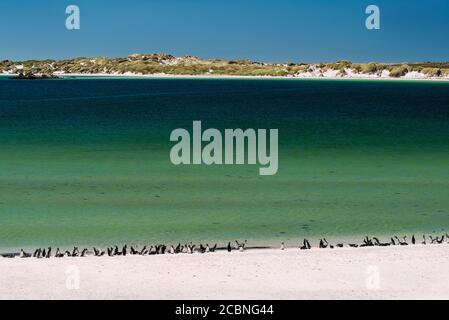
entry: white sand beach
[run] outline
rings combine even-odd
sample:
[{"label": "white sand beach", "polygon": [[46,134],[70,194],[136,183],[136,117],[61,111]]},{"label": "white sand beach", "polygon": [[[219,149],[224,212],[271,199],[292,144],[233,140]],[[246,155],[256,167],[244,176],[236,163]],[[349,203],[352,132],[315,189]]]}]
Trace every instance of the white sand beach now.
[{"label": "white sand beach", "polygon": [[[302,80],[367,80],[398,81],[414,81],[447,82],[449,81],[449,77],[427,77],[422,74],[414,72],[410,72],[404,76],[396,78],[387,76],[379,76],[367,74],[360,74],[350,73],[344,76],[338,76],[331,72],[326,73],[319,75],[316,73],[310,73],[300,74],[296,76],[271,76],[257,75],[259,76],[244,75],[205,74],[191,75],[181,75],[160,73],[150,74],[135,73],[131,72],[119,73],[74,73],[54,72],[53,75],[62,78],[122,78],[145,79],[254,79],[265,79]],[[0,73],[0,77],[2,76],[6,77],[17,76],[19,75],[15,73]],[[39,72],[35,75],[41,75]]]},{"label": "white sand beach", "polygon": [[0,258],[0,299],[234,299],[425,299],[449,299],[449,244],[436,245],[326,249],[313,249],[305,252],[295,248],[254,250],[209,253],[147,256],[66,258],[37,259],[33,258]]},{"label": "white sand beach", "polygon": [[449,77],[426,77],[421,74],[415,75],[415,73],[411,73],[399,78],[375,76],[367,74],[349,74],[343,77],[337,76],[331,73],[327,73],[322,76],[313,73],[304,75],[292,76],[263,76],[265,75],[256,76],[246,75],[248,76],[236,75],[208,74],[192,75],[180,75],[159,73],[155,74],[146,74],[127,72],[121,74],[117,73],[112,74],[100,73],[59,73],[55,72],[54,74],[62,78],[72,77],[81,78],[126,78],[169,79],[273,79],[296,80],[372,80],[395,81],[431,81],[444,82],[449,81]]}]

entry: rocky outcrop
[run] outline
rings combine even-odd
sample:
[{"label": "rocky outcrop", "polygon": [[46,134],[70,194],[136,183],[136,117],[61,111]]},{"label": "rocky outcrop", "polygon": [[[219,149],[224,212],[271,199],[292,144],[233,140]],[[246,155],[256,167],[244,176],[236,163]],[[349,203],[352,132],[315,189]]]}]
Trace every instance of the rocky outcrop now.
[{"label": "rocky outcrop", "polygon": [[20,73],[13,79],[22,80],[37,80],[54,79],[58,78],[58,77],[52,74],[35,74],[28,72],[24,73]]}]

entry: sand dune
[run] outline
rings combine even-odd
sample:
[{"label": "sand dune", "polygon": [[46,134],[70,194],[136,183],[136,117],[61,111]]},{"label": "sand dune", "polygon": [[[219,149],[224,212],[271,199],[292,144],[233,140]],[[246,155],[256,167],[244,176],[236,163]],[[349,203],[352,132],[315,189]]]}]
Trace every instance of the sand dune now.
[{"label": "sand dune", "polygon": [[307,252],[296,249],[286,249],[248,250],[244,252],[149,256],[103,257],[44,259],[0,258],[0,299],[7,299],[199,299],[345,299],[358,298],[363,299],[424,298],[449,299],[449,245],[442,245],[375,248],[313,249]]}]

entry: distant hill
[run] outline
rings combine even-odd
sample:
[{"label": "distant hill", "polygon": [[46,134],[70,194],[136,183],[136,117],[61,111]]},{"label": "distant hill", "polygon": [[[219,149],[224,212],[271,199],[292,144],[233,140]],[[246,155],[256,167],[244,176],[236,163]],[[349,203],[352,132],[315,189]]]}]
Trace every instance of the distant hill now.
[{"label": "distant hill", "polygon": [[241,76],[266,76],[311,78],[316,77],[369,78],[383,77],[388,78],[449,78],[449,62],[428,62],[393,64],[372,62],[364,64],[354,63],[347,61],[340,61],[332,63],[267,63],[242,60],[204,59],[198,57],[190,56],[176,57],[171,54],[134,54],[120,58],[89,58],[81,57],[68,60],[39,60],[17,61],[4,60],[0,62],[0,73],[28,75],[29,76],[39,74],[51,75],[66,74],[100,74],[121,75],[125,74],[147,75],[156,74],[179,75],[218,75]]}]

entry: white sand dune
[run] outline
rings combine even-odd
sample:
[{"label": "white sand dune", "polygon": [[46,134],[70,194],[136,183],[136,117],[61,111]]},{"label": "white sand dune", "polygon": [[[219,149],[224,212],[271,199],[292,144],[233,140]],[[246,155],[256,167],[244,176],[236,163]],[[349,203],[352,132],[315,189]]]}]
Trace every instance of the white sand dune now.
[{"label": "white sand dune", "polygon": [[[53,75],[61,77],[102,78],[137,78],[160,79],[282,79],[295,80],[308,79],[321,80],[325,79],[330,80],[382,80],[401,81],[405,80],[430,81],[445,82],[449,81],[449,76],[434,77],[430,77],[418,72],[410,72],[400,78],[389,77],[389,73],[386,69],[381,75],[356,73],[348,69],[346,76],[338,76],[337,71],[331,70],[325,72],[321,72],[318,70],[311,72],[305,72],[290,76],[268,76],[260,75],[256,76],[246,75],[232,75],[210,74],[188,75],[180,75],[160,73],[150,74],[135,73],[131,72],[119,73],[67,73],[59,71],[54,72]],[[0,76],[16,76],[19,74],[3,72]],[[35,75],[41,75],[39,72]]]},{"label": "white sand dune", "polygon": [[286,249],[248,250],[244,252],[217,252],[208,254],[110,257],[60,258],[43,259],[27,258],[0,258],[0,299],[200,299],[375,299],[416,298],[449,299],[449,244],[438,245],[416,246],[327,249],[313,249],[307,252],[296,249]]}]

